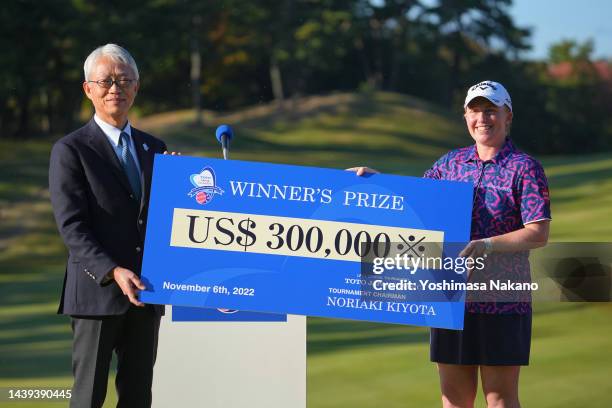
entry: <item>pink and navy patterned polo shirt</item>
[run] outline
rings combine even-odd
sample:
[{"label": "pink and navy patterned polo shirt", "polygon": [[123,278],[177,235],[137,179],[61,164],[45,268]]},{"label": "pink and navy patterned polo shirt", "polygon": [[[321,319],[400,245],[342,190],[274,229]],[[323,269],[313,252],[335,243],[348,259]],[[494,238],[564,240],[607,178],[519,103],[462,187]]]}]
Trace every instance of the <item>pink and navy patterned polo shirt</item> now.
[{"label": "pink and navy patterned polo shirt", "polygon": [[[506,139],[504,146],[492,160],[482,161],[478,156],[476,145],[454,150],[441,157],[424,175],[426,178],[472,182],[474,186],[474,194],[471,231],[471,240],[496,236],[523,228],[525,224],[551,219],[549,194],[547,181],[541,164],[533,158],[517,149],[510,139]],[[475,279],[498,279],[525,282],[530,282],[529,250],[510,254],[493,253],[487,259],[487,263],[491,262],[495,267],[473,272],[481,275]],[[515,301],[501,301],[499,293],[495,293],[494,301],[483,301],[482,296],[476,301],[466,303],[466,311],[474,313],[503,314],[522,314],[531,312],[530,301],[517,302],[516,294],[511,295]]]}]

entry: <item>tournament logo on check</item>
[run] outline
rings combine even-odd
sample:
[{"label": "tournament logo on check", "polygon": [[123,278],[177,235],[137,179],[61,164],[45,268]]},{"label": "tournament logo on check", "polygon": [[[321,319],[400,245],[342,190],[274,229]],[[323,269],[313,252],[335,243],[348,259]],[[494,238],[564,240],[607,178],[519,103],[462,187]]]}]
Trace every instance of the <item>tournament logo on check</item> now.
[{"label": "tournament logo on check", "polygon": [[200,173],[191,175],[190,180],[194,187],[190,191],[188,194],[189,197],[194,197],[199,204],[204,205],[212,201],[215,194],[223,195],[224,191],[216,185],[216,178],[213,168],[206,166]]}]

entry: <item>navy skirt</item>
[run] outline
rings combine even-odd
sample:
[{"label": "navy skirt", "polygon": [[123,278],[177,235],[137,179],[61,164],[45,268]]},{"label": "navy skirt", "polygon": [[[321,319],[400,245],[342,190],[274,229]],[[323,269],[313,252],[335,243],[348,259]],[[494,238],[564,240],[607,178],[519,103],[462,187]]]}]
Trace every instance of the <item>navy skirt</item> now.
[{"label": "navy skirt", "polygon": [[506,315],[471,313],[465,312],[464,330],[431,329],[430,336],[430,358],[432,362],[462,365],[500,365],[511,366],[529,364],[531,337],[532,317],[531,313]]}]

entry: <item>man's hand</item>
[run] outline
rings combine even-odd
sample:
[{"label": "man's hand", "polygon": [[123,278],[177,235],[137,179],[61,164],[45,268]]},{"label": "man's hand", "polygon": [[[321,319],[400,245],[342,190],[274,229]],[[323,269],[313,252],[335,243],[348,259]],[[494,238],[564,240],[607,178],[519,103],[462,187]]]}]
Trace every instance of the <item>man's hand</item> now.
[{"label": "man's hand", "polygon": [[351,171],[356,172],[357,176],[362,176],[367,173],[376,174],[380,174],[379,170],[372,169],[368,167],[360,166],[362,167],[354,167],[346,169],[346,171]]},{"label": "man's hand", "polygon": [[122,290],[123,294],[127,296],[132,304],[140,307],[144,307],[144,303],[140,302],[137,297],[140,290],[144,290],[145,286],[134,272],[128,269],[117,266],[113,269],[112,274],[113,278]]},{"label": "man's hand", "polygon": [[181,155],[181,152],[173,152],[175,151],[171,152],[165,151],[162,153],[165,155]]}]

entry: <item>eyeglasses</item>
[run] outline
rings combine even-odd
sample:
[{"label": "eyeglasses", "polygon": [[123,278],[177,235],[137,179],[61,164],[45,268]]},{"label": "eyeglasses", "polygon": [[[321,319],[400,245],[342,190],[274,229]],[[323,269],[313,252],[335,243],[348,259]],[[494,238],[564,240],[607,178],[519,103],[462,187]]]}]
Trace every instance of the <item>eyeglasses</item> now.
[{"label": "eyeglasses", "polygon": [[101,80],[89,80],[85,82],[91,83],[95,83],[102,88],[109,89],[115,84],[122,89],[130,86],[134,82],[138,80],[132,79],[116,79],[109,78]]}]

